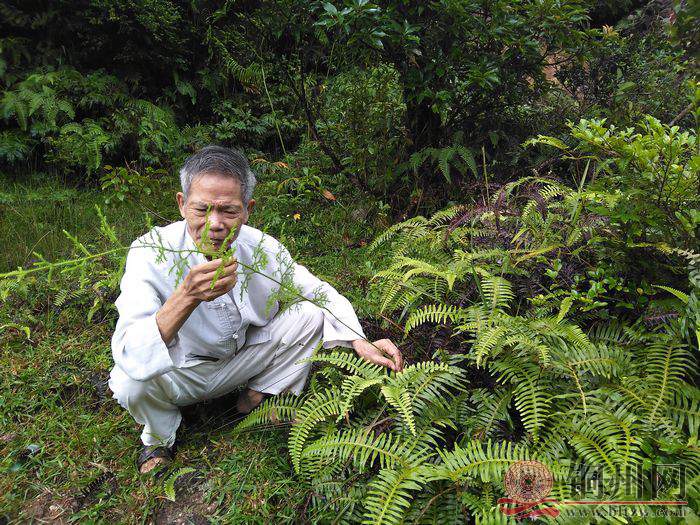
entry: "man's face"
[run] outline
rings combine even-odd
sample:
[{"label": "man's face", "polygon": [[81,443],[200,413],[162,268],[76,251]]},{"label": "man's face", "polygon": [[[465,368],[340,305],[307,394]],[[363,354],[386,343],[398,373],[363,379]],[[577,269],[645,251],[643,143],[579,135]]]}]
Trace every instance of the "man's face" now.
[{"label": "man's face", "polygon": [[181,215],[186,221],[189,233],[194,240],[199,243],[206,224],[208,208],[209,214],[208,248],[219,249],[231,230],[235,228],[235,233],[230,241],[234,240],[238,235],[241,225],[247,222],[256,200],[252,199],[247,203],[243,203],[241,185],[237,180],[217,173],[206,173],[198,176],[191,185],[188,197],[186,201],[182,192],[178,192],[176,196]]}]

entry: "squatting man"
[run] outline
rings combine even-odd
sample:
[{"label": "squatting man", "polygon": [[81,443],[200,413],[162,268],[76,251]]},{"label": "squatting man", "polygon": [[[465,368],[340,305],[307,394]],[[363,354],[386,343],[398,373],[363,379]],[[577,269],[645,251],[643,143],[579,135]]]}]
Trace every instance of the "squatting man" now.
[{"label": "squatting man", "polygon": [[[108,382],[114,397],[144,429],[141,435],[143,446],[136,464],[141,474],[172,460],[176,433],[181,421],[180,407],[223,395],[245,385],[235,404],[243,415],[258,406],[265,397],[285,392],[302,393],[311,364],[298,362],[309,357],[321,342],[324,348],[339,346],[351,347],[364,359],[399,372],[404,367],[400,350],[388,339],[368,343],[350,302],[329,285],[292,260],[287,250],[276,239],[246,224],[256,201],[252,198],[256,180],[245,157],[235,150],[209,145],[187,159],[180,171],[181,191],[175,195],[183,220],[153,230],[135,240],[130,247],[116,305],[120,315],[111,342],[114,365]],[[281,311],[277,301],[267,304],[278,283],[282,274],[291,270],[294,286],[307,298],[314,298],[320,291],[325,299],[324,309],[306,300]],[[245,272],[245,286],[239,274],[261,261],[261,246],[267,263],[262,272]],[[235,256],[227,262],[203,254],[231,248]],[[186,259],[183,272],[172,271]],[[223,263],[225,270],[214,279],[215,273]]]}]

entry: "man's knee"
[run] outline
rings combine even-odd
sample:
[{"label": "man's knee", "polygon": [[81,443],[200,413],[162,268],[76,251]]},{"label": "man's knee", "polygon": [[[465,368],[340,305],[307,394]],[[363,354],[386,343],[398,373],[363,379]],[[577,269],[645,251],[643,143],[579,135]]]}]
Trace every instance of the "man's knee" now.
[{"label": "man's knee", "polygon": [[310,332],[318,332],[322,330],[324,319],[324,315],[322,309],[309,301],[304,301],[296,305],[295,304],[293,315],[298,316],[300,324],[306,326]]},{"label": "man's knee", "polygon": [[142,400],[149,395],[151,387],[150,380],[146,381],[138,381],[131,378],[118,366],[114,366],[111,372],[108,384],[114,398],[124,407],[128,409],[129,406]]}]

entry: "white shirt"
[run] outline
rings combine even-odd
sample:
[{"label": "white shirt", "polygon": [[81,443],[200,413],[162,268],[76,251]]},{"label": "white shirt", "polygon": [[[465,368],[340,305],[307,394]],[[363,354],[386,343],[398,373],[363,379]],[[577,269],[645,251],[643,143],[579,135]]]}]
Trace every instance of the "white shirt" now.
[{"label": "white shirt", "polygon": [[[338,346],[352,347],[351,341],[365,336],[351,303],[330,285],[314,276],[304,267],[294,262],[286,248],[274,238],[250,226],[243,225],[236,240],[231,244],[239,264],[237,281],[232,291],[209,302],[200,303],[185,322],[172,342],[166,347],[156,323],[156,313],[178,285],[176,266],[179,260],[184,277],[192,266],[206,262],[203,254],[186,252],[198,250],[187,229],[185,220],[162,227],[156,227],[132,243],[126,261],[125,271],[120,283],[121,293],[115,302],[119,317],[111,343],[114,361],[130,378],[143,381],[177,368],[193,366],[201,362],[195,355],[223,358],[230,357],[246,344],[255,344],[269,340],[272,336],[264,327],[279,310],[279,302],[273,301],[266,313],[266,304],[272,292],[279,289],[278,284],[264,276],[251,272],[242,265],[259,265],[262,257],[267,258],[266,265],[260,271],[280,282],[285,271],[292,272],[293,281],[306,298],[313,299],[319,292],[327,298],[325,306],[333,315],[324,309],[323,348]],[[163,246],[171,250],[185,250],[180,254],[168,251],[159,259],[157,246]],[[247,328],[251,325],[262,328],[252,331],[247,339]]]}]

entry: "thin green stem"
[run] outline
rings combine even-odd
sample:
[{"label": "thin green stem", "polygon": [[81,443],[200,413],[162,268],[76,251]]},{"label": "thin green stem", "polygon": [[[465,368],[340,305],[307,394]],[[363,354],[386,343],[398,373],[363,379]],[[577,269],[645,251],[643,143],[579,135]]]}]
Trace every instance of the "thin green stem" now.
[{"label": "thin green stem", "polygon": [[44,264],[40,263],[36,264],[33,268],[25,269],[19,268],[13,271],[4,273],[0,273],[0,280],[18,277],[22,277],[25,275],[35,273],[39,271],[49,269],[72,265],[76,266],[82,263],[119,252],[129,248],[130,247],[121,247],[94,254],[86,255],[86,256],[78,258],[66,260],[54,263],[48,263]]},{"label": "thin green stem", "polygon": [[[10,272],[0,273],[0,280],[14,278],[19,278],[25,275],[48,269],[63,267],[78,266],[86,262],[126,250],[132,249],[132,247],[123,246],[121,247],[112,249],[98,253],[76,258],[53,263],[40,264],[30,269],[20,269]],[[328,313],[335,319],[358,336],[361,340],[366,338],[347,324],[329,309],[316,301],[306,297],[295,289],[247,264],[238,261],[239,265],[274,282],[286,290],[291,292],[298,298],[310,302]],[[187,256],[197,253],[205,255],[209,255],[209,253],[199,250],[194,250],[190,249],[180,250],[168,248],[160,245],[150,244],[139,244],[136,248],[155,248],[163,251],[180,254],[187,254]],[[370,342],[374,347],[381,351],[377,346]]]},{"label": "thin green stem", "polygon": [[272,111],[273,119],[280,143],[284,154],[286,157],[287,153],[285,146],[281,133],[278,122],[276,112],[274,108],[272,100],[267,87],[266,80],[264,65],[261,60],[261,69],[263,85],[269,103]]}]

